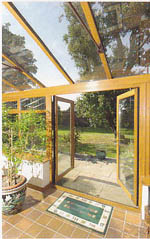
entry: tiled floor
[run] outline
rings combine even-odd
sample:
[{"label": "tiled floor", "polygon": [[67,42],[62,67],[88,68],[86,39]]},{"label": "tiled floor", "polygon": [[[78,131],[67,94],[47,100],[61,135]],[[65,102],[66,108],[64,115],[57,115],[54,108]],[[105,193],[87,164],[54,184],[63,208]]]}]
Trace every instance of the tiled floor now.
[{"label": "tiled floor", "polygon": [[52,188],[43,193],[28,188],[26,200],[22,211],[16,215],[8,216],[3,216],[2,228],[3,238],[16,238],[54,238],[146,238],[146,228],[144,224],[140,218],[140,214],[135,213],[117,208],[114,208],[112,216],[106,235],[104,236],[100,234],[86,228],[73,223],[65,219],[59,217],[46,211],[46,210],[63,192]]}]

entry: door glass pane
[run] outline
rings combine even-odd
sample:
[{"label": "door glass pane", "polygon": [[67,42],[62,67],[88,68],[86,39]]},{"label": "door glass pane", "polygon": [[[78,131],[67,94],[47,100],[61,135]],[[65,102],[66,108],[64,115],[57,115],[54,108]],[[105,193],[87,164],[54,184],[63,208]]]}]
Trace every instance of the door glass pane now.
[{"label": "door glass pane", "polygon": [[60,175],[64,172],[71,167],[71,153],[70,149],[71,141],[71,136],[70,117],[70,103],[62,102],[58,102],[58,175]]},{"label": "door glass pane", "polygon": [[124,185],[133,196],[134,192],[134,96],[132,96],[127,98],[119,100],[119,178]]}]

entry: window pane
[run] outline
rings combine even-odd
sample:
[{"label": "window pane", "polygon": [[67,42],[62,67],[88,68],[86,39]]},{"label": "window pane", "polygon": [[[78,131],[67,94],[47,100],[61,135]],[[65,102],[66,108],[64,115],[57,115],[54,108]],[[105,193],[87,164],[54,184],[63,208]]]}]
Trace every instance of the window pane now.
[{"label": "window pane", "polygon": [[7,102],[3,103],[7,106],[6,107],[13,109],[17,109],[17,101],[13,101],[9,102]]},{"label": "window pane", "polygon": [[130,2],[126,3],[116,2],[118,3],[110,2],[97,2],[95,3],[91,3],[92,8],[96,22],[98,30],[101,36],[107,57],[113,77],[127,76],[141,74],[149,73],[150,67],[150,42],[149,37],[150,15],[150,3],[144,3]]},{"label": "window pane", "polygon": [[45,110],[46,108],[45,97],[37,97],[33,98],[25,98],[21,99],[21,110],[27,110],[31,109],[38,110]]},{"label": "window pane", "polygon": [[46,159],[46,117],[45,113],[40,114],[33,111],[30,112],[21,114],[21,118],[20,133],[21,135],[25,153],[24,157],[25,161],[27,159],[31,161],[37,162],[42,161]]}]

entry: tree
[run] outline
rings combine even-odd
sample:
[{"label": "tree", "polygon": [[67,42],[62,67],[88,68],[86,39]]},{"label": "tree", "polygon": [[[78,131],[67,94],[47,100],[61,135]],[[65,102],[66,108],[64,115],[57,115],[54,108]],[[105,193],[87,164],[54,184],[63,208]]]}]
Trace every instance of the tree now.
[{"label": "tree", "polygon": [[100,3],[93,3],[91,4],[94,14],[98,30],[100,32],[107,57],[109,64],[110,64],[113,77],[124,76],[136,74],[141,74],[146,67],[146,65],[150,63],[150,55],[149,57],[150,49],[149,24],[150,16],[149,17],[150,7],[150,3],[129,2],[131,3],[110,3],[102,2]]},{"label": "tree", "polygon": [[76,105],[76,109],[78,117],[82,117],[88,119],[89,123],[91,127],[97,127],[110,128],[116,137],[116,99],[117,95],[121,94],[121,92],[125,92],[125,90],[120,91],[112,91],[100,92],[86,93],[81,96],[77,101]]},{"label": "tree", "polygon": [[[90,37],[75,16],[70,8],[66,2],[63,6],[64,6],[65,17],[66,17],[69,23],[68,28],[68,34],[64,34],[64,40],[67,44],[69,53],[72,57],[79,71],[80,77],[79,81],[87,80],[92,79],[92,80],[105,79],[105,74],[101,63],[97,51],[96,47]],[[86,21],[84,15],[80,6],[80,3],[74,3],[75,6],[81,17]]]},{"label": "tree", "polygon": [[[17,35],[13,33],[9,30],[10,24],[11,23],[7,23],[2,26],[2,52],[16,63],[25,69],[28,73],[32,74],[37,72],[37,68],[35,64],[36,60],[33,56],[33,53],[25,47],[25,39],[23,36]],[[32,81],[26,78],[20,71],[13,68],[7,61],[3,59],[3,77],[11,83],[16,86],[22,87],[22,89],[24,89],[28,87],[28,83],[31,87],[35,85]]]},{"label": "tree", "polygon": [[[115,3],[97,2],[95,3],[91,3],[91,7],[94,13],[97,26],[102,38],[104,47],[110,67],[112,71],[113,77],[137,74],[141,74],[143,70],[143,66],[149,62],[148,54],[149,50],[149,20],[150,5],[147,3]],[[85,79],[91,80],[95,79],[99,80],[104,78],[102,77],[103,73],[101,64],[99,61],[99,57],[95,50],[95,46],[92,41],[76,18],[72,11],[67,4],[64,4],[65,15],[69,23],[68,26],[68,32],[63,38],[68,46],[68,50],[79,70],[81,80]],[[124,90],[120,91],[121,92],[114,91],[91,93],[84,94],[78,99],[76,107],[78,115],[88,119],[91,126],[97,126],[102,124],[109,125],[116,136],[116,96],[124,92]],[[84,16],[79,3],[74,3],[75,6],[80,15],[85,21]],[[96,76],[93,77],[96,71]],[[87,75],[88,77],[82,77]]]}]

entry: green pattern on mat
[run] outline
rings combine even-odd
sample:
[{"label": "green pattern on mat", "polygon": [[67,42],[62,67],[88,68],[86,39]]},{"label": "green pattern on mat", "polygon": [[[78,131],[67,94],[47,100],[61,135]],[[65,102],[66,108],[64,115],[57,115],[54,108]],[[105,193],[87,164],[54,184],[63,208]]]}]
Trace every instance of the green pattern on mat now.
[{"label": "green pattern on mat", "polygon": [[73,215],[89,221],[94,223],[98,224],[99,221],[101,217],[103,210],[102,208],[99,208],[95,206],[88,204],[84,202],[78,201],[78,200],[67,197],[60,205],[58,208],[59,209],[69,213]]}]

